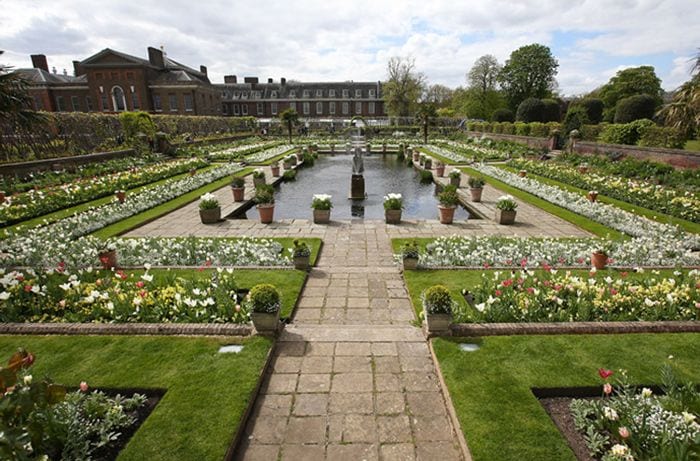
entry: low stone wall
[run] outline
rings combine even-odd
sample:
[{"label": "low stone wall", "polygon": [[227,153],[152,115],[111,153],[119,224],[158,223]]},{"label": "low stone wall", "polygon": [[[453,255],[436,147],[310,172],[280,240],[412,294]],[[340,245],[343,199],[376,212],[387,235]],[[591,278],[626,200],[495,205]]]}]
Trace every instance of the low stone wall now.
[{"label": "low stone wall", "polygon": [[608,152],[617,152],[629,157],[631,157],[641,160],[646,160],[670,164],[675,167],[692,169],[700,167],[700,153],[677,149],[657,148],[625,145],[607,144],[585,141],[577,141],[574,146],[574,151],[581,154],[604,154]]},{"label": "low stone wall", "polygon": [[69,168],[73,166],[131,156],[135,155],[136,151],[132,149],[126,149],[117,151],[87,154],[83,155],[31,161],[25,162],[9,163],[0,165],[0,176],[19,176],[21,177],[33,172],[62,169]]},{"label": "low stone wall", "polygon": [[172,143],[172,146],[176,148],[183,147],[192,147],[203,146],[234,141],[252,137],[255,133],[243,133],[245,134],[234,135],[220,138],[200,140],[197,140],[186,142],[185,141],[176,143]]},{"label": "low stone wall", "polygon": [[691,332],[696,333],[700,332],[700,322],[688,321],[661,321],[657,322],[639,321],[631,321],[627,322],[577,322],[545,323],[510,323],[456,324],[451,325],[452,336],[465,337],[514,335],[550,335],[573,334],[614,334],[637,333],[672,333]]},{"label": "low stone wall", "polygon": [[138,323],[112,324],[88,323],[2,323],[0,327],[0,334],[35,335],[170,335],[197,336],[247,336],[252,334],[253,329],[251,325],[245,324],[203,324],[181,323],[154,323],[150,324]]}]

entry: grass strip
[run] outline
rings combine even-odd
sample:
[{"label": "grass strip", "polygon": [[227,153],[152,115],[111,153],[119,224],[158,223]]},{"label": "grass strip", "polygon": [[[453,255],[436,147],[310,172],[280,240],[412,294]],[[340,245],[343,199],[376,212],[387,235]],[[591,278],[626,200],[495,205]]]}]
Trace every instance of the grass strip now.
[{"label": "grass strip", "polygon": [[[675,225],[689,232],[700,234],[700,224],[689,221],[639,206],[601,194],[599,194],[597,200],[601,202],[613,205],[624,210],[647,218],[662,223]],[[528,172],[528,177],[549,185],[561,188],[567,191],[584,196],[588,193],[588,191],[566,183]],[[494,165],[512,173],[518,173],[518,169],[505,165]]]},{"label": "grass strip", "polygon": [[425,147],[418,147],[418,150],[438,160],[447,165],[453,165],[461,163],[466,163],[467,159],[465,157],[463,162],[459,162],[440,155],[436,153]]},{"label": "grass strip", "polygon": [[91,234],[101,238],[107,238],[117,236],[151,221],[165,215],[198,199],[202,194],[216,190],[225,186],[230,183],[231,176],[245,176],[251,172],[252,168],[245,168],[230,176],[226,176],[218,180],[182,195],[172,200],[103,228]]},{"label": "grass strip", "polygon": [[[602,385],[596,369],[602,367],[614,370],[627,369],[632,384],[660,384],[660,369],[670,356],[674,357],[671,361],[681,378],[700,382],[700,342],[695,334],[631,334],[627,335],[584,335],[491,337],[480,339],[434,339],[433,345],[471,453],[475,461],[547,460],[576,461],[575,456],[545,411],[531,391],[533,387],[545,388]],[[459,350],[459,342],[477,342],[481,348],[473,353]]]},{"label": "grass strip", "polygon": [[630,238],[618,231],[603,225],[564,208],[551,203],[534,195],[500,181],[483,173],[468,167],[460,167],[461,170],[470,176],[479,176],[484,178],[485,182],[490,185],[558,217],[567,221],[595,235],[602,237],[608,237],[612,239]]},{"label": "grass strip", "polygon": [[[20,227],[23,229],[28,229],[40,226],[40,225],[49,224],[87,210],[91,208],[103,205],[114,201],[114,193],[107,196],[57,211],[21,222],[0,230],[0,238],[5,238],[8,231],[15,231]],[[187,176],[191,173],[186,172],[134,188],[125,191],[129,194],[134,194],[150,188],[155,187],[169,181],[177,180]],[[215,167],[211,165],[200,169],[197,171],[203,173]]]},{"label": "grass strip", "polygon": [[[36,376],[48,375],[56,382],[75,387],[84,380],[93,388],[166,388],[167,392],[118,457],[119,461],[142,460],[206,460],[223,459],[236,431],[240,426],[249,401],[253,398],[259,376],[272,345],[272,339],[260,337],[245,339],[228,338],[224,339],[204,338],[104,336],[0,336],[0,356],[7,358],[19,347],[24,347],[37,356],[31,372]],[[240,353],[217,354],[220,345],[238,343],[244,346]]]}]

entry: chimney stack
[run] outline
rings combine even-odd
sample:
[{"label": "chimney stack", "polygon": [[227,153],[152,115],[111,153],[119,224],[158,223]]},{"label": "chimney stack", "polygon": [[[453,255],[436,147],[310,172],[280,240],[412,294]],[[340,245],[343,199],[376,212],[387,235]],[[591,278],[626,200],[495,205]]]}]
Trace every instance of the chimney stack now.
[{"label": "chimney stack", "polygon": [[78,77],[79,76],[83,74],[84,74],[83,70],[80,64],[80,61],[74,60],[73,62],[72,60],[74,72],[74,76]]},{"label": "chimney stack", "polygon": [[269,84],[273,83],[273,78],[268,78],[268,84]]},{"label": "chimney stack", "polygon": [[52,72],[53,74],[57,74],[57,70],[55,66],[52,67]]},{"label": "chimney stack", "polygon": [[149,63],[153,66],[159,69],[164,69],[165,67],[164,55],[163,51],[152,47],[148,47]]},{"label": "chimney stack", "polygon": [[47,72],[49,71],[48,62],[46,56],[43,54],[37,54],[35,55],[29,55],[31,56],[33,68],[40,69],[41,69]]},{"label": "chimney stack", "polygon": [[237,82],[237,76],[235,75],[228,75],[224,76],[224,83],[231,84],[236,84]]},{"label": "chimney stack", "polygon": [[206,77],[207,75],[207,67],[203,65],[200,65],[200,72],[204,74]]},{"label": "chimney stack", "polygon": [[244,83],[257,84],[258,82],[258,77],[244,77]]},{"label": "chimney stack", "polygon": [[286,85],[286,78],[282,77],[280,80],[281,85]]}]

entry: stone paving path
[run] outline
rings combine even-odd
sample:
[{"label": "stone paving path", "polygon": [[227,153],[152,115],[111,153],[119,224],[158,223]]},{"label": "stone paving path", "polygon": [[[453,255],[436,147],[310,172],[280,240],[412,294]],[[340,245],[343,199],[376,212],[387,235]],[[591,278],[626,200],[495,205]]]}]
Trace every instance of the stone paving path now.
[{"label": "stone paving path", "polygon": [[246,430],[245,441],[237,455],[240,460],[290,460],[315,459],[340,460],[464,460],[452,426],[429,349],[421,330],[411,325],[414,315],[400,272],[391,261],[391,249],[388,234],[382,226],[352,226],[342,233],[326,235],[319,265],[312,270],[293,321],[280,336],[276,349],[271,373],[267,375]]}]

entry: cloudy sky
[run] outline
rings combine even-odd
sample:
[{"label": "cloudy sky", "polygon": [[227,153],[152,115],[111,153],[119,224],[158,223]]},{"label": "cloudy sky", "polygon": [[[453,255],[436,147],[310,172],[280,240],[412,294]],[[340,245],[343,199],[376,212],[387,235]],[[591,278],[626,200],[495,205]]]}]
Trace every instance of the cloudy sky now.
[{"label": "cloudy sky", "polygon": [[465,84],[465,74],[480,55],[494,54],[502,64],[515,48],[536,42],[549,46],[560,65],[557,78],[561,92],[566,95],[582,94],[604,83],[621,68],[653,64],[664,88],[671,90],[689,78],[690,59],[700,48],[700,11],[698,0],[586,0],[574,2],[555,0],[419,0],[259,0],[255,1],[191,0],[134,1],[92,0],[0,0],[0,50],[6,50],[0,61],[18,67],[31,67],[30,54],[47,54],[50,67],[72,70],[71,60],[82,60],[107,47],[145,58],[147,46],[163,46],[170,57],[192,67],[207,65],[212,82],[222,82],[225,74],[293,79],[305,81],[353,80],[373,81],[385,78],[387,60],[393,56],[411,56],[430,82],[454,87]]}]

